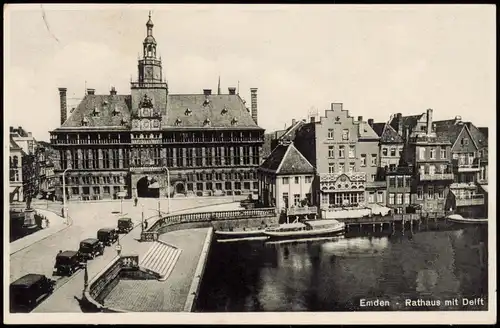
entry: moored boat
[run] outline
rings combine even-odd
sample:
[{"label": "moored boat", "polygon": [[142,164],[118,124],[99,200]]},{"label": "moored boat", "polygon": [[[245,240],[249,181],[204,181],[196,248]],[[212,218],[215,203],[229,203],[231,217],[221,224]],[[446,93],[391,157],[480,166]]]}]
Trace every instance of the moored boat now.
[{"label": "moored boat", "polygon": [[232,239],[251,238],[258,237],[265,237],[264,230],[263,228],[258,228],[256,229],[251,230],[241,229],[228,231],[222,230],[217,230],[214,232],[215,234],[218,239],[223,239],[227,238]]},{"label": "moored boat", "polygon": [[264,233],[272,239],[289,238],[294,238],[315,237],[339,234],[344,232],[345,228],[345,223],[334,220],[311,220],[309,221],[304,221],[300,223],[291,223],[283,224],[279,226],[265,229]]},{"label": "moored boat", "polygon": [[481,219],[469,218],[465,218],[458,214],[452,214],[447,216],[446,215],[446,220],[447,220],[454,223],[471,224],[486,224],[488,223],[488,219]]}]

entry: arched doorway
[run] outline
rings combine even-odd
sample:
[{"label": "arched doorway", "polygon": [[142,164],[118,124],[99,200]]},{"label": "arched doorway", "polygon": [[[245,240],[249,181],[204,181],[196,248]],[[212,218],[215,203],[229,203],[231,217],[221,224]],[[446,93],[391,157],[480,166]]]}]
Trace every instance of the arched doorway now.
[{"label": "arched doorway", "polygon": [[159,198],[159,190],[160,190],[158,182],[154,178],[146,176],[138,180],[137,185],[137,196],[140,197],[155,198]]},{"label": "arched doorway", "polygon": [[175,187],[175,189],[176,193],[181,194],[183,194],[185,191],[184,184],[182,183],[178,183]]}]

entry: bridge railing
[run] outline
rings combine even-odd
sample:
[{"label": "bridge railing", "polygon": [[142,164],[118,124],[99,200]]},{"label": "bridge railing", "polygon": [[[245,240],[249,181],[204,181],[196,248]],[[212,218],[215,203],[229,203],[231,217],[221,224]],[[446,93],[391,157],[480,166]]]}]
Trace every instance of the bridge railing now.
[{"label": "bridge railing", "polygon": [[158,240],[158,230],[163,227],[171,225],[185,223],[204,222],[228,220],[242,218],[240,219],[275,217],[277,213],[275,208],[260,208],[258,209],[252,209],[232,210],[226,211],[204,212],[177,214],[167,216],[157,220],[149,229],[141,234],[141,240],[146,241],[153,241]]}]

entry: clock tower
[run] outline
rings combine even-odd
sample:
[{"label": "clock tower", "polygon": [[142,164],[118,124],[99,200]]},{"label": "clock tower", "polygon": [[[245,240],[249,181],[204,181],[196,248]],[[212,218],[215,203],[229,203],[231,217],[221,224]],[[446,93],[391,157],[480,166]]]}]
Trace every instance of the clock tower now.
[{"label": "clock tower", "polygon": [[157,44],[155,39],[153,36],[153,27],[154,25],[151,18],[151,12],[149,18],[146,24],[147,30],[147,35],[143,42],[143,58],[138,60],[138,71],[139,83],[162,83],[162,70],[161,59],[158,59],[157,54]]}]

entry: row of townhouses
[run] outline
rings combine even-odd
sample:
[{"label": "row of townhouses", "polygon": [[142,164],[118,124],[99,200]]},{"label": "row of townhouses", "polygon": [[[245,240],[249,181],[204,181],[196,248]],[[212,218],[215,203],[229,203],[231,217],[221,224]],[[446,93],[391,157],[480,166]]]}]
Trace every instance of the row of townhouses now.
[{"label": "row of townhouses", "polygon": [[[219,80],[217,92],[204,88],[203,93],[171,94],[162,72],[162,60],[157,54],[157,43],[153,35],[153,23],[150,16],[147,22],[142,57],[138,61],[138,77],[131,85],[130,94],[119,94],[114,87],[105,94],[96,94],[95,89],[89,88],[80,103],[68,113],[67,88],[59,88],[61,125],[50,133],[50,144],[45,144],[40,154],[50,154],[56,179],[54,185],[41,188],[61,199],[65,182],[67,198],[82,200],[124,197],[206,196],[227,195],[258,195],[262,206],[274,206],[290,215],[320,215],[325,218],[346,215],[346,208],[357,215],[391,210],[397,213],[409,213],[414,211],[441,212],[453,209],[482,207],[487,200],[487,131],[457,118],[445,121],[433,121],[433,109],[414,116],[392,115],[387,122],[379,123],[350,116],[341,103],[333,103],[323,116],[293,121],[288,129],[266,134],[258,124],[257,88],[250,89],[250,108],[234,86],[222,93]],[[15,171],[11,170],[11,183],[18,182]],[[11,152],[17,150],[11,138]]]},{"label": "row of townhouses", "polygon": [[375,214],[390,211],[394,213],[432,213],[443,214],[449,211],[456,211],[467,215],[486,216],[488,184],[487,129],[478,128],[470,122],[463,122],[459,116],[450,120],[434,121],[432,108],[419,115],[404,116],[400,113],[391,116],[387,122],[375,123],[372,118],[364,121],[362,116],[351,117],[341,103],[333,103],[323,116],[298,121],[293,119],[290,128],[265,135],[268,152],[264,153],[264,161],[259,170],[259,193],[262,204],[276,207],[291,216],[320,214],[324,218],[329,218]]}]

